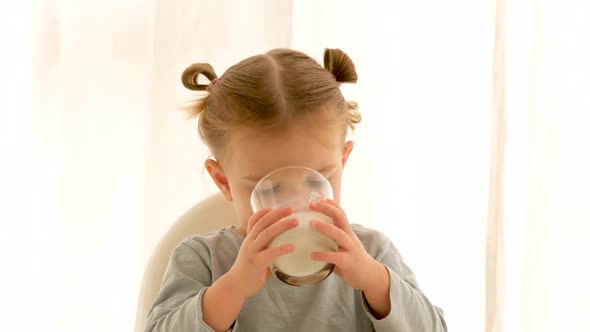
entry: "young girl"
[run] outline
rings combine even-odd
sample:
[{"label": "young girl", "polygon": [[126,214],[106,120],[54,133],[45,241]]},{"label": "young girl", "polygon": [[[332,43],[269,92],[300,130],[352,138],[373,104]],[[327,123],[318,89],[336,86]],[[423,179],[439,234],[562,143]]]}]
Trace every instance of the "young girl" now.
[{"label": "young girl", "polygon": [[[406,266],[397,250],[384,234],[349,222],[344,211],[339,205],[342,172],[353,148],[353,141],[346,141],[346,132],[361,120],[355,103],[345,101],[339,89],[340,83],[353,83],[358,80],[354,65],[345,53],[337,49],[327,49],[324,54],[324,68],[307,55],[293,50],[277,49],[244,60],[230,68],[219,79],[209,64],[194,64],[186,69],[182,76],[182,83],[189,89],[209,93],[190,108],[191,114],[199,117],[199,134],[212,151],[214,158],[205,162],[206,169],[227,200],[233,202],[240,223],[235,227],[229,227],[210,234],[196,235],[181,242],[172,253],[160,290],[147,319],[146,332],[243,331],[446,331],[446,325],[440,309],[432,305],[419,289],[413,272]],[[311,259],[335,264],[335,273],[318,284],[302,287],[288,286],[272,276],[268,266],[274,258],[290,253],[295,247],[291,244],[269,249],[269,244],[274,237],[297,225],[297,220],[282,219],[293,212],[290,208],[266,209],[253,214],[250,205],[250,194],[258,180],[273,170],[294,165],[315,169],[328,178],[333,188],[334,199],[311,204],[310,208],[333,218],[334,224],[311,222],[311,227],[334,240],[339,246],[338,252],[313,252]],[[198,84],[199,74],[211,80],[209,85]]]}]

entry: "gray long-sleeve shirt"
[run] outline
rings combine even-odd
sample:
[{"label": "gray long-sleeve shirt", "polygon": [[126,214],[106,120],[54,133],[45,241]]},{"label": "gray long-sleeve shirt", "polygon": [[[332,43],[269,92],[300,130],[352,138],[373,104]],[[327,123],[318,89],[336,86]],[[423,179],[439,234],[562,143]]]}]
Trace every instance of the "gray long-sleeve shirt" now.
[{"label": "gray long-sleeve shirt", "polygon": [[[354,224],[352,228],[369,254],[388,268],[390,279],[390,314],[379,320],[372,316],[362,292],[352,288],[334,273],[319,284],[301,287],[295,287],[284,284],[274,277],[269,278],[259,293],[245,302],[233,326],[231,331],[360,331],[395,332],[448,331],[440,309],[432,305],[418,287],[414,274],[404,263],[399,253],[392,243],[383,233]],[[173,251],[158,294],[147,318],[146,332],[189,332],[214,331],[204,322],[201,307],[203,294],[211,284],[230,269],[236,258],[244,237],[234,229],[230,227],[212,233],[193,236],[182,241]]]}]

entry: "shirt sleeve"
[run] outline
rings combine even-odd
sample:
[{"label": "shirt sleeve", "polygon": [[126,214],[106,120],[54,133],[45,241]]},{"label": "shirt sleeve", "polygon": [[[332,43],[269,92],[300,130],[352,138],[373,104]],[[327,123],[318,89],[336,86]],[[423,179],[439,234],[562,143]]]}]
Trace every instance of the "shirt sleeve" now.
[{"label": "shirt sleeve", "polygon": [[389,292],[390,300],[390,311],[388,315],[381,319],[377,319],[372,315],[368,304],[364,294],[362,295],[363,301],[363,307],[365,312],[371,320],[376,332],[395,332],[418,331],[447,332],[447,328],[442,309],[432,305],[425,295],[419,289],[414,273],[403,261],[402,257],[392,243],[387,237],[383,236],[383,240],[377,252],[375,259],[382,263],[386,266],[390,279],[390,288]]},{"label": "shirt sleeve", "polygon": [[146,321],[146,332],[214,332],[214,330],[203,321],[202,299],[205,292],[211,284],[210,257],[208,248],[199,242],[191,241],[191,246],[185,240],[178,245],[172,253],[164,276],[160,290],[151,308]]}]

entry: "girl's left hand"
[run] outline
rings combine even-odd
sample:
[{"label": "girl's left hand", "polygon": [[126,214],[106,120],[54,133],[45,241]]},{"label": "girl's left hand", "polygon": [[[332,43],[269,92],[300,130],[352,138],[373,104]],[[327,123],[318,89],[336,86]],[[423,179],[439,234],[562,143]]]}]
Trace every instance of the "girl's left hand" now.
[{"label": "girl's left hand", "polygon": [[332,252],[315,252],[310,256],[314,260],[328,262],[336,265],[334,272],[346,281],[353,288],[365,291],[375,287],[375,283],[382,279],[383,273],[388,273],[383,265],[377,261],[367,253],[362,243],[353,231],[344,211],[334,200],[325,200],[318,203],[314,203],[310,204],[310,208],[314,211],[324,214],[332,218],[334,225],[320,221],[312,220],[309,226],[330,238],[338,244],[338,251]]}]

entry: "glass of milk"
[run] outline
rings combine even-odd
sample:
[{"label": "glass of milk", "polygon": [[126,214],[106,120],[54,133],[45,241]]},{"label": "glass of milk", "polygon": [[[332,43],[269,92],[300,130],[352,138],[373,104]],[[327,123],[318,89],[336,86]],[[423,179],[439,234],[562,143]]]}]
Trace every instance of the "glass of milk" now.
[{"label": "glass of milk", "polygon": [[323,214],[310,210],[309,204],[324,199],[333,199],[333,193],[329,181],[321,174],[315,170],[303,167],[287,167],[273,171],[258,182],[251,195],[251,204],[254,212],[267,208],[292,207],[294,211],[292,215],[288,216],[282,219],[296,218],[299,222],[298,226],[279,235],[272,241],[269,247],[275,247],[287,244],[294,244],[295,251],[277,258],[271,263],[270,268],[273,274],[284,283],[295,286],[308,285],[318,283],[330,275],[334,268],[333,264],[312,260],[310,256],[311,252],[335,251],[339,248],[335,242],[321,233],[310,228],[309,221],[316,220],[328,223],[333,223],[331,218]]}]

